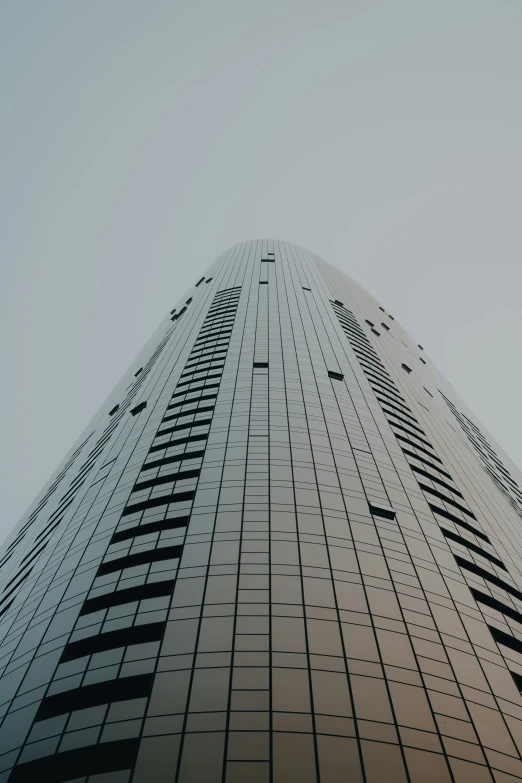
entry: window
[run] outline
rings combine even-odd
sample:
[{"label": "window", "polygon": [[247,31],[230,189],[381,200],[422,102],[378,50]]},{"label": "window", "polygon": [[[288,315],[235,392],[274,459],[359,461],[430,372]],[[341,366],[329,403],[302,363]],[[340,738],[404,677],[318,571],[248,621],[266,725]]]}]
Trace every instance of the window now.
[{"label": "window", "polygon": [[373,328],[372,327],[371,332],[377,336],[380,336],[380,333],[376,330]]},{"label": "window", "polygon": [[209,278],[204,282],[207,284],[212,281],[213,278]]},{"label": "window", "polygon": [[268,368],[268,362],[255,362],[254,360],[253,367],[256,368]]},{"label": "window", "polygon": [[365,323],[369,325],[369,326],[373,328],[374,326],[374,324],[370,321],[367,319],[365,319]]},{"label": "window", "polygon": [[369,501],[368,503],[370,512],[373,516],[377,516],[382,517],[388,519],[395,519],[396,515],[395,510],[391,507]]},{"label": "window", "polygon": [[421,362],[425,365],[426,365],[426,361],[421,357],[419,357]]},{"label": "window", "polygon": [[192,297],[191,297],[187,300],[186,301],[186,305],[189,305],[192,301]]},{"label": "window", "polygon": [[387,331],[391,330],[389,329],[391,328],[387,325],[381,322],[381,327],[385,329]]},{"label": "window", "polygon": [[112,408],[109,412],[109,416],[111,416],[115,413],[116,413],[119,408],[119,404],[118,404]]},{"label": "window", "polygon": [[341,381],[344,379],[344,375],[341,373],[334,371],[328,371],[328,377]]},{"label": "window", "polygon": [[204,283],[205,278],[204,275],[195,285],[195,287],[198,287],[203,281]]},{"label": "window", "polygon": [[137,371],[134,375],[134,377],[138,377],[142,372],[143,371],[143,367],[142,367],[137,370]]},{"label": "window", "polygon": [[264,280],[262,280],[261,279],[260,284],[268,284],[268,281]]},{"label": "window", "polygon": [[420,350],[424,350],[422,345],[418,344],[418,346]]},{"label": "window", "polygon": [[423,387],[426,392],[427,392],[429,396],[433,398],[433,394],[427,389],[424,387]]},{"label": "window", "polygon": [[139,413],[144,409],[145,409],[147,405],[146,401],[143,401],[131,410],[130,412],[132,416],[136,416]]},{"label": "window", "polygon": [[407,364],[402,363],[401,366],[409,375],[412,372],[411,368],[406,365]]},{"label": "window", "polygon": [[311,289],[307,287],[303,286],[303,290],[310,291],[311,291]]},{"label": "window", "polygon": [[334,304],[338,305],[340,307],[344,307],[344,304],[338,300],[334,300]]},{"label": "window", "polygon": [[379,305],[379,310],[383,311],[381,312],[386,312],[384,308],[380,306]]},{"label": "window", "polygon": [[275,259],[273,258],[263,258],[262,257],[261,262],[270,262],[275,263]]}]

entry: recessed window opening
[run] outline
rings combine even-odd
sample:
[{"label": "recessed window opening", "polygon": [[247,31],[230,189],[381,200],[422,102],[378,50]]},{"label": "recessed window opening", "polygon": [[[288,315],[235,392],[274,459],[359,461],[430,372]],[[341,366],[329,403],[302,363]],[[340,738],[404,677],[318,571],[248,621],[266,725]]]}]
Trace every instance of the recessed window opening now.
[{"label": "recessed window opening", "polygon": [[396,511],[392,508],[388,506],[376,503],[370,500],[368,504],[370,512],[373,516],[377,516],[382,517],[388,519],[395,519],[396,515]]}]

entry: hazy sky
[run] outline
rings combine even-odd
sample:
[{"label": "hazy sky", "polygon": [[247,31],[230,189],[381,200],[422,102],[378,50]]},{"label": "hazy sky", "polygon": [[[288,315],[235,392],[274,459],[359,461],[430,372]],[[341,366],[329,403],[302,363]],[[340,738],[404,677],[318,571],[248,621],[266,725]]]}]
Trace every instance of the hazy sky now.
[{"label": "hazy sky", "polygon": [[0,540],[9,532],[168,310],[204,269],[228,246],[249,238],[274,237],[306,246],[351,275],[381,301],[419,341],[454,386],[515,461],[522,465],[521,383],[522,283],[522,5],[519,0],[320,0],[209,0],[4,0],[0,5],[1,349],[1,436]]}]

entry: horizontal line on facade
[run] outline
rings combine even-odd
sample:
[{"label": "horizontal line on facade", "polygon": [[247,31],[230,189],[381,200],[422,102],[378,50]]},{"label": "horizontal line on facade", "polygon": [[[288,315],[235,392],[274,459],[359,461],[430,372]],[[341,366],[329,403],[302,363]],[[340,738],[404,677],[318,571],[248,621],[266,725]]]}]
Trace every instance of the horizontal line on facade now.
[{"label": "horizontal line on facade", "polygon": [[471,587],[471,591],[476,601],[505,615],[522,625],[522,614],[511,607],[503,603],[497,599],[484,593],[483,593],[475,588]]},{"label": "horizontal line on facade", "polygon": [[212,423],[212,419],[204,419],[202,420],[197,420],[183,424],[170,427],[164,429],[157,432],[155,438],[162,437],[162,436],[170,433],[184,430],[189,429],[193,427],[197,427],[209,425]]},{"label": "horizontal line on facade", "polygon": [[471,518],[476,520],[474,513],[457,502],[435,489],[424,484],[419,481],[419,486],[423,491],[427,492],[432,495],[456,508]]},{"label": "horizontal line on facade", "polygon": [[397,423],[388,419],[388,423],[394,427],[406,433],[412,437],[417,438],[420,442],[429,447],[433,449],[434,448],[431,443],[410,430],[405,428],[404,426]]},{"label": "horizontal line on facade", "polygon": [[460,567],[478,576],[500,588],[519,600],[522,601],[522,592],[508,583],[504,582],[503,580],[472,562],[469,561],[455,554],[455,560]]},{"label": "horizontal line on facade", "polygon": [[471,533],[475,534],[476,536],[489,543],[491,543],[487,535],[478,529],[444,509],[429,503],[428,504],[432,512],[449,520]]},{"label": "horizontal line on facade", "polygon": [[135,484],[132,491],[135,492],[155,486],[157,486],[174,482],[196,478],[200,475],[200,468],[182,471],[178,471],[174,473],[159,476],[139,482]]},{"label": "horizontal line on facade", "polygon": [[171,415],[165,416],[162,420],[162,422],[166,422],[175,420],[186,417],[197,415],[197,414],[213,412],[215,407],[213,406],[205,406],[197,407],[193,409],[186,411],[182,411]]},{"label": "horizontal line on facade", "polygon": [[[391,416],[406,424],[410,428],[424,435],[427,434],[423,430],[412,423],[398,414],[398,412],[382,407],[384,413],[388,416]],[[382,403],[382,406],[388,405],[386,403]]]},{"label": "horizontal line on facade", "polygon": [[410,464],[410,468],[416,473],[437,483],[456,494],[460,497],[464,499],[462,494],[456,489],[437,477],[422,469]]},{"label": "horizontal line on facade", "polygon": [[221,364],[214,367],[208,367],[199,370],[195,369],[188,372],[183,372],[180,378],[185,378],[189,376],[193,376],[202,374],[207,372],[210,370],[216,370],[224,368],[224,363]]},{"label": "horizontal line on facade", "polygon": [[386,392],[380,389],[373,389],[373,386],[372,389],[376,395],[380,402],[381,402],[378,395],[387,399],[388,400],[387,404],[389,405],[392,403],[396,405],[400,406],[400,410],[406,415],[405,412],[407,411],[411,413],[411,409],[406,404],[395,397],[388,396]]},{"label": "horizontal line on facade", "polygon": [[176,388],[181,388],[179,387],[190,385],[190,384],[195,382],[200,383],[206,380],[221,378],[222,374],[223,373],[218,373],[216,374],[208,375],[206,379],[201,378],[197,378],[194,380],[188,380],[177,384]]},{"label": "horizontal line on facade", "polygon": [[486,551],[476,544],[444,528],[441,528],[443,535],[448,539],[469,549],[482,557],[489,560],[496,565],[506,571],[508,570],[500,559]]},{"label": "horizontal line on facade", "polygon": [[171,404],[166,409],[169,410],[202,401],[213,400],[217,399],[217,393],[215,394],[204,394],[200,396],[178,401],[178,402]]},{"label": "horizontal line on facade", "polygon": [[205,454],[205,450],[196,450],[194,451],[186,451],[181,454],[177,454],[170,457],[165,457],[162,459],[144,463],[141,469],[141,472],[151,469],[161,467],[170,464],[181,462],[187,460],[197,459],[202,458]]},{"label": "horizontal line on facade", "polygon": [[59,663],[66,662],[105,651],[136,644],[148,643],[161,640],[166,622],[158,622],[132,626],[90,636],[67,644],[64,649]]},{"label": "horizontal line on facade", "polygon": [[207,433],[203,433],[201,434],[187,437],[173,440],[160,444],[153,445],[149,450],[149,453],[152,453],[166,449],[180,445],[201,441],[205,441],[209,438]]},{"label": "horizontal line on facade", "polygon": [[404,442],[420,451],[441,464],[443,464],[441,459],[437,456],[427,450],[416,443],[409,440],[403,436],[398,433],[394,433],[396,438],[400,441]]},{"label": "horizontal line on facade", "polygon": [[379,391],[380,392],[375,392],[377,399],[381,405],[381,406],[385,405],[389,408],[393,409],[402,415],[415,422],[417,422],[416,418],[405,410],[404,411],[404,407],[395,407],[395,402],[387,399],[381,399],[381,397],[385,398],[387,396],[385,394]]},{"label": "horizontal line on facade", "polygon": [[[394,395],[391,399],[397,399],[398,402],[404,402],[404,398],[397,392],[394,389],[384,385],[384,384],[380,383],[378,379],[374,379],[368,371],[366,374],[369,381],[372,386],[376,386],[385,391],[386,393]],[[373,390],[377,393],[377,390]]]},{"label": "horizontal line on facade", "polygon": [[48,696],[43,699],[37,712],[35,720],[40,721],[62,714],[108,703],[146,697],[150,694],[154,679],[154,673],[120,678],[84,686]]},{"label": "horizontal line on facade", "polygon": [[130,769],[134,766],[140,746],[140,738],[131,738],[81,747],[47,756],[18,764],[13,768],[9,779],[10,783],[33,783],[37,780],[47,783],[60,783],[67,780],[83,780],[88,776],[102,774],[107,775],[111,773]]},{"label": "horizontal line on facade", "polygon": [[124,516],[138,512],[147,509],[170,504],[188,501],[193,499],[195,495],[195,491],[188,491],[184,492],[180,492],[155,498],[151,498],[145,501],[126,506],[121,515]]},{"label": "horizontal line on facade", "polygon": [[522,641],[515,637],[499,629],[494,626],[488,625],[488,627],[493,637],[497,643],[503,645],[516,652],[522,655]]},{"label": "horizontal line on facade", "polygon": [[110,573],[124,569],[141,565],[173,559],[179,559],[183,548],[181,544],[176,546],[163,547],[142,551],[102,563],[97,572],[97,577]]},{"label": "horizontal line on facade", "polygon": [[116,530],[111,539],[111,544],[117,543],[121,541],[168,530],[183,528],[187,526],[190,519],[188,515],[181,516],[148,523],[143,523],[137,526],[129,527],[120,531]]},{"label": "horizontal line on facade", "polygon": [[187,389],[180,392],[174,393],[171,398],[172,399],[176,398],[190,394],[200,391],[211,389],[219,389],[219,383],[213,383],[209,384],[205,384],[201,386],[196,387],[193,389]]},{"label": "horizontal line on facade", "polygon": [[152,582],[124,589],[115,590],[86,600],[82,606],[80,613],[81,616],[102,610],[115,606],[123,605],[127,603],[151,599],[171,595],[174,588],[175,580],[165,580],[158,582]]}]

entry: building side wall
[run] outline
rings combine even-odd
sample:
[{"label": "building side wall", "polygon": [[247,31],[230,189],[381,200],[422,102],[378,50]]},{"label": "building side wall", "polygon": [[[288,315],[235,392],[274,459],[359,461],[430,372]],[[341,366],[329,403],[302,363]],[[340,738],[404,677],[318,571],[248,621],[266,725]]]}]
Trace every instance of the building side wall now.
[{"label": "building side wall", "polygon": [[169,315],[11,536],[0,556],[0,782],[34,780],[104,783],[244,783],[333,783],[337,780],[457,783],[522,780],[522,603],[520,474],[393,316],[349,278],[312,253],[287,243],[261,239],[235,246],[222,255]]}]

